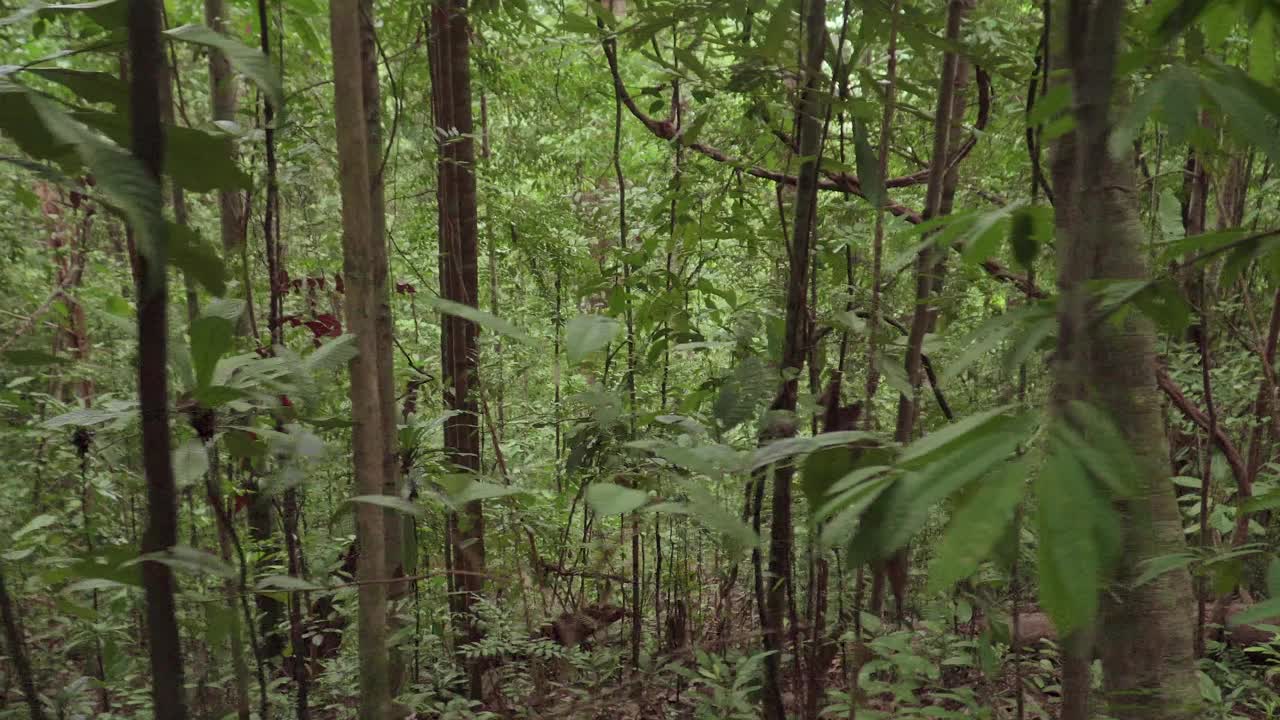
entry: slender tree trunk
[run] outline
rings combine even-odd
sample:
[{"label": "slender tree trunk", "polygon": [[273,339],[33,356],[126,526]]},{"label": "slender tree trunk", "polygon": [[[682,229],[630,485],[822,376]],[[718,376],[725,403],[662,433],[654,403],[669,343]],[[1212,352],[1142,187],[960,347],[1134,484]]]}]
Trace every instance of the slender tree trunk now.
[{"label": "slender tree trunk", "polygon": [[[208,52],[210,92],[213,120],[227,122],[236,122],[237,84],[228,59],[223,52],[211,47]],[[243,205],[240,194],[234,190],[219,190],[218,196],[220,233],[223,250],[228,259],[238,254],[244,242]],[[204,0],[205,25],[218,32],[227,33],[227,13],[224,0]],[[249,328],[249,311],[248,304],[237,326],[238,332],[247,335]]]},{"label": "slender tree trunk", "polygon": [[[478,307],[477,207],[470,77],[470,31],[466,0],[435,0],[431,7],[430,50],[433,112],[438,132],[451,135],[438,144],[438,197],[441,297],[472,307]],[[454,315],[442,316],[442,357],[445,408],[458,412],[444,423],[446,461],[463,472],[480,472],[480,445],[478,402],[473,390],[477,385],[477,325]],[[458,520],[455,542],[455,569],[462,592],[461,607],[467,618],[467,640],[473,642],[481,638],[481,630],[471,616],[473,606],[484,591],[485,556],[483,507],[479,501],[469,502]],[[468,670],[471,696],[478,700],[483,693],[484,662],[473,660]]]},{"label": "slender tree trunk", "polygon": [[1067,59],[1073,78],[1078,130],[1059,139],[1053,163],[1054,194],[1058,198],[1059,284],[1064,293],[1060,322],[1055,401],[1090,400],[1109,412],[1124,432],[1144,473],[1137,493],[1119,505],[1125,527],[1117,575],[1104,594],[1099,639],[1111,715],[1127,718],[1191,719],[1199,716],[1200,700],[1193,655],[1193,623],[1186,622],[1194,608],[1189,574],[1171,571],[1138,588],[1132,583],[1144,560],[1185,550],[1179,511],[1168,478],[1170,470],[1158,395],[1150,380],[1154,372],[1154,337],[1149,324],[1131,315],[1122,326],[1089,320],[1085,284],[1096,279],[1143,279],[1148,274],[1140,248],[1142,230],[1137,213],[1129,158],[1113,159],[1108,148],[1117,59],[1126,3],[1072,1],[1057,20],[1056,50]]},{"label": "slender tree trunk", "polygon": [[[138,305],[138,374],[143,458],[148,500],[148,520],[141,547],[143,554],[168,552],[178,541],[177,497],[171,460],[167,371],[167,277],[164,237],[144,237],[149,252],[139,254],[140,278]],[[161,180],[165,137],[162,123],[161,86],[164,59],[160,39],[161,24],[160,5],[154,0],[130,0],[128,20],[132,152],[151,177],[153,184],[143,191],[152,194],[154,207],[161,207]],[[162,562],[148,561],[142,563],[155,715],[165,720],[180,720],[186,717],[181,650],[175,603],[176,584],[171,568]],[[135,233],[164,232],[158,228],[135,228]]]},{"label": "slender tree trunk", "polygon": [[0,619],[3,623],[8,653],[16,674],[32,720],[45,720],[43,706],[36,688],[32,671],[27,656],[26,645],[22,635],[19,620],[6,586],[3,572],[0,568]]},{"label": "slender tree trunk", "polygon": [[[785,378],[770,409],[793,414],[797,406],[798,380],[808,352],[809,330],[807,297],[812,237],[817,218],[817,184],[822,146],[825,89],[822,76],[822,61],[827,41],[825,0],[809,0],[803,5],[805,58],[805,82],[797,110],[799,153],[804,159],[800,169],[789,258],[785,327],[781,368]],[[791,581],[792,535],[791,485],[795,467],[783,464],[774,470],[767,587],[761,612],[764,650],[772,654],[766,656],[762,700],[766,720],[784,720],[786,715],[782,697],[781,658],[783,647],[783,617],[788,612],[787,595]],[[778,421],[761,435],[762,443],[795,435],[795,417]]]},{"label": "slender tree trunk", "polygon": [[[919,411],[918,397],[923,378],[922,350],[925,337],[933,320],[931,299],[938,262],[933,249],[925,249],[917,258],[915,278],[915,303],[907,343],[905,370],[913,395],[900,394],[894,437],[897,442],[907,444],[914,438]],[[952,119],[955,102],[957,69],[960,63],[959,54],[947,51],[943,57],[937,106],[935,112],[933,147],[927,187],[924,218],[930,219],[938,216],[942,210],[948,167]],[[909,557],[909,548],[902,548],[876,569],[871,604],[873,612],[880,612],[886,577],[893,587],[896,602],[894,615],[900,623],[904,621],[904,605]],[[973,5],[967,0],[951,0],[948,5],[946,38],[951,45],[958,42],[962,21]]]},{"label": "slender tree trunk", "polygon": [[[330,26],[335,84],[335,103],[344,234],[344,272],[348,329],[357,336],[359,354],[350,362],[353,445],[357,492],[363,495],[377,495],[383,492],[383,451],[380,385],[378,381],[374,261],[376,256],[373,214],[371,207],[367,127],[363,101],[360,18],[360,0],[333,0],[330,5]],[[385,533],[383,508],[366,502],[357,504],[357,528],[359,592],[360,717],[364,720],[386,720],[390,707],[386,641]]]}]

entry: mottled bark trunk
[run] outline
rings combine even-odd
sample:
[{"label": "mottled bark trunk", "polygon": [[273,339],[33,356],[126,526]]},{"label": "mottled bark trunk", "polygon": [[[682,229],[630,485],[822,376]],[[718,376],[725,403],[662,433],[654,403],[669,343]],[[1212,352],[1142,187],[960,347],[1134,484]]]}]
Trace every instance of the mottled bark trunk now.
[{"label": "mottled bark trunk", "polygon": [[[348,330],[356,335],[359,353],[350,363],[353,446],[357,493],[375,496],[383,491],[383,453],[381,403],[377,364],[376,305],[373,265],[376,256],[373,217],[370,200],[370,176],[361,61],[360,0],[333,0],[330,5],[330,25],[335,83],[335,103],[344,230],[344,272]],[[386,642],[386,613],[384,508],[361,502],[357,508],[359,605],[360,711],[361,720],[386,720],[390,705]]]},{"label": "mottled bark trunk", "polygon": [[1114,159],[1108,149],[1116,58],[1123,25],[1124,3],[1074,1],[1054,22],[1060,34],[1055,46],[1072,71],[1078,128],[1058,141],[1052,165],[1059,235],[1059,283],[1062,293],[1055,401],[1086,400],[1108,411],[1125,434],[1142,474],[1136,493],[1118,505],[1124,526],[1118,569],[1104,593],[1098,638],[1111,714],[1127,718],[1191,719],[1197,717],[1200,701],[1193,656],[1192,592],[1188,572],[1170,572],[1136,589],[1132,584],[1143,561],[1186,549],[1173,489],[1158,393],[1151,381],[1155,369],[1153,332],[1147,321],[1131,315],[1121,324],[1091,321],[1085,284],[1098,279],[1142,279],[1148,276],[1140,246],[1143,231],[1137,213],[1130,158]]}]

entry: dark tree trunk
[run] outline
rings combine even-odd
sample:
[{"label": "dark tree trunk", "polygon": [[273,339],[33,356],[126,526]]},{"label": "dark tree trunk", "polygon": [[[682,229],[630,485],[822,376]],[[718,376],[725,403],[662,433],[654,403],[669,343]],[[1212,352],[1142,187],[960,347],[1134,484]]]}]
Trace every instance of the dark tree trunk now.
[{"label": "dark tree trunk", "polygon": [[[469,25],[466,0],[437,0],[432,4],[430,20],[430,59],[432,79],[432,106],[437,132],[449,135],[438,144],[438,212],[441,298],[473,307],[478,307],[477,207],[470,79]],[[444,423],[444,444],[448,462],[462,472],[477,473],[481,470],[477,388],[477,326],[468,320],[448,314],[442,316],[442,365],[444,380],[444,406],[458,413]],[[460,608],[468,617],[484,589],[483,574],[485,570],[484,518],[481,502],[470,502],[457,520],[454,553],[454,567],[462,593]],[[471,697],[478,699],[482,692],[483,661],[470,661],[469,678]],[[482,636],[474,618],[467,617],[466,640],[474,642]]]},{"label": "dark tree trunk", "polygon": [[[797,110],[799,153],[804,159],[800,169],[789,258],[785,327],[781,368],[786,377],[770,409],[792,415],[797,407],[798,380],[808,352],[809,332],[807,297],[812,236],[817,217],[817,187],[822,141],[825,90],[822,73],[823,54],[827,43],[825,0],[811,0],[804,4],[805,82]],[[781,658],[783,647],[783,618],[788,612],[787,598],[791,583],[793,544],[791,485],[795,469],[789,465],[775,467],[768,563],[768,582],[761,614],[764,650],[771,653],[765,659],[763,710],[767,720],[784,720],[786,715],[782,697]],[[797,419],[790,417],[777,422],[762,433],[762,442],[795,436]]]},{"label": "dark tree trunk", "polygon": [[0,570],[0,619],[3,623],[8,653],[16,674],[32,720],[45,720],[42,704],[36,688],[30,664],[27,657],[25,641],[22,636],[19,620],[6,586],[3,572]]},{"label": "dark tree trunk", "polygon": [[[148,251],[139,254],[140,276],[138,307],[138,374],[143,458],[148,500],[148,516],[141,549],[143,554],[168,552],[178,541],[177,499],[171,458],[167,382],[167,276],[163,237],[143,237],[147,234],[164,231],[157,228],[134,228],[135,235],[142,237]],[[161,86],[164,59],[160,39],[161,24],[160,5],[154,0],[130,0],[128,20],[132,152],[154,182],[143,191],[152,195],[149,201],[157,208],[161,207],[161,178],[165,137],[162,123]],[[149,560],[142,565],[155,715],[165,720],[180,720],[186,717],[182,659],[175,604],[176,583],[169,565]]]}]

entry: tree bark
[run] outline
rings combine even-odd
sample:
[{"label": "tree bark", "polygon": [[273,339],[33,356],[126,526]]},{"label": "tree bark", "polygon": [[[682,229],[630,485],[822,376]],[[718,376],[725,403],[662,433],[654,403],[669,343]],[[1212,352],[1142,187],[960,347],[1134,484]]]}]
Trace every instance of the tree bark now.
[{"label": "tree bark", "polygon": [[1063,136],[1056,145],[1052,169],[1059,235],[1059,284],[1063,292],[1055,401],[1088,400],[1110,413],[1125,435],[1143,472],[1138,492],[1118,505],[1124,525],[1119,568],[1103,599],[1099,638],[1110,712],[1120,718],[1197,718],[1200,701],[1193,654],[1193,625],[1185,622],[1194,607],[1188,572],[1170,572],[1136,589],[1132,583],[1143,560],[1185,550],[1179,513],[1172,487],[1167,481],[1170,469],[1158,395],[1150,380],[1155,371],[1153,331],[1144,320],[1131,316],[1121,325],[1090,321],[1086,282],[1102,279],[1141,279],[1147,276],[1140,246],[1142,231],[1135,202],[1131,159],[1114,159],[1108,150],[1111,99],[1115,93],[1115,68],[1126,3],[1073,1],[1055,20],[1058,35],[1055,47],[1072,71],[1078,131]]},{"label": "tree bark", "polygon": [[[470,78],[470,33],[466,0],[435,0],[431,6],[430,59],[432,78],[432,104],[438,138],[438,212],[441,298],[478,308],[477,206]],[[442,316],[442,363],[445,409],[458,412],[444,423],[444,443],[447,462],[464,473],[480,472],[480,442],[477,391],[477,325],[448,313]],[[466,638],[471,643],[481,638],[481,631],[472,616],[472,608],[484,590],[485,557],[483,508],[479,500],[468,503],[458,521],[453,551],[458,583],[463,592],[460,605],[467,622]],[[485,665],[480,659],[469,662],[468,674],[472,698],[480,699]]]},{"label": "tree bark", "polygon": [[[798,382],[808,350],[809,330],[807,297],[812,237],[817,217],[818,180],[823,140],[824,94],[822,63],[827,41],[825,0],[808,0],[803,6],[805,61],[805,81],[797,109],[799,155],[804,158],[799,171],[791,243],[788,249],[789,263],[784,337],[781,363],[782,383],[770,410],[793,415],[797,406]],[[785,463],[774,469],[767,586],[762,611],[763,646],[766,653],[762,703],[766,720],[785,720],[786,713],[782,698],[781,659],[783,648],[783,617],[788,611],[787,597],[791,581],[792,545],[793,535],[791,487],[795,467]],[[795,436],[796,418],[777,419],[762,431],[761,442]]]},{"label": "tree bark", "polygon": [[[142,452],[148,499],[147,525],[140,545],[143,555],[165,553],[178,543],[177,497],[171,460],[167,371],[167,276],[164,237],[143,237],[149,252],[139,253],[140,275],[138,306],[138,375],[142,438]],[[165,136],[162,122],[161,87],[164,60],[160,38],[161,24],[160,4],[154,0],[130,0],[128,15],[128,33],[130,82],[131,137],[134,156],[150,175],[152,184],[140,192],[151,194],[152,207],[161,208],[161,181]],[[167,720],[181,720],[186,717],[181,650],[175,603],[176,583],[170,566],[151,559],[142,564],[155,716]],[[154,228],[134,228],[135,234],[162,233],[162,224]]]},{"label": "tree bark", "polygon": [[[209,78],[212,115],[215,121],[236,122],[237,84],[228,59],[223,52],[211,47],[208,51],[209,65]],[[219,190],[218,197],[220,232],[223,250],[228,259],[239,253],[244,242],[243,205],[239,192],[232,190]],[[205,24],[215,32],[227,33],[227,24],[225,0],[204,0]],[[248,305],[238,324],[238,332],[245,334],[249,331],[248,316]]]},{"label": "tree bark", "polygon": [[8,593],[2,569],[0,571],[0,620],[2,620],[10,657],[32,720],[46,720],[42,703],[36,688],[17,614]]},{"label": "tree bark", "polygon": [[[335,84],[335,104],[344,236],[344,273],[348,330],[356,335],[359,353],[350,363],[353,447],[357,492],[363,495],[379,495],[383,490],[381,395],[378,381],[374,261],[376,256],[373,215],[371,203],[361,57],[360,0],[333,0],[330,5],[330,26]],[[360,717],[364,720],[386,720],[390,705],[386,642],[385,536],[383,507],[359,502],[357,509],[358,574],[360,687]]]}]

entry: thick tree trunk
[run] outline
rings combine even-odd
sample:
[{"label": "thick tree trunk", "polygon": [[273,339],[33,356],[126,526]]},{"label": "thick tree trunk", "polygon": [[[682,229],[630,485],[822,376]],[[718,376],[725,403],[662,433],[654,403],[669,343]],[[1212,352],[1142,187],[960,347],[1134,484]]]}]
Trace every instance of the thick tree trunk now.
[{"label": "thick tree trunk", "polygon": [[[379,49],[374,22],[375,12],[373,0],[361,0],[361,60],[364,115],[366,129],[373,235],[374,268],[373,273],[374,308],[378,347],[377,370],[381,399],[380,416],[382,441],[383,494],[399,498],[403,493],[403,479],[400,471],[393,352],[393,321],[390,302],[388,238],[386,232],[384,178],[386,152],[383,147],[382,106],[379,72]],[[404,544],[407,530],[412,538],[411,518],[397,511],[389,509],[384,512],[385,563],[389,578],[406,575]],[[406,596],[410,586],[403,581],[387,585],[391,631],[398,626],[395,603]],[[392,695],[399,691],[404,675],[404,661],[393,647],[390,658]]]},{"label": "thick tree trunk", "polygon": [[[477,207],[470,79],[469,25],[466,0],[436,0],[431,7],[430,51],[433,113],[440,140],[438,147],[438,210],[441,298],[473,307],[478,307]],[[458,412],[443,425],[447,461],[462,472],[480,472],[480,441],[477,394],[477,325],[454,315],[442,315],[442,360],[445,408]],[[484,589],[485,556],[483,507],[479,501],[469,503],[458,520],[453,552],[458,584],[462,591],[461,610],[468,616]],[[480,699],[484,662],[472,661],[468,670],[472,698]],[[467,617],[467,640],[474,643],[482,633],[472,617]]]},{"label": "thick tree trunk", "polygon": [[[377,495],[383,491],[383,457],[381,397],[378,381],[374,261],[376,257],[373,216],[371,208],[366,125],[363,101],[360,20],[360,0],[333,0],[330,5],[330,25],[335,83],[335,103],[344,227],[344,271],[348,330],[356,335],[359,353],[350,363],[354,458],[357,492],[362,495]],[[361,720],[386,720],[390,705],[386,642],[386,613],[384,509],[375,504],[359,503],[357,509],[359,604],[360,713]]]},{"label": "thick tree trunk", "polygon": [[[166,552],[178,543],[177,500],[170,445],[167,369],[167,276],[163,237],[145,237],[149,252],[139,254],[140,274],[138,305],[138,375],[142,438],[142,452],[148,499],[148,516],[141,549],[143,554]],[[161,86],[164,59],[160,44],[161,8],[157,0],[130,0],[128,20],[130,83],[131,137],[134,155],[151,176],[153,184],[142,192],[152,193],[154,207],[161,207],[161,178],[165,137],[162,123]],[[175,603],[176,583],[169,565],[149,560],[142,565],[155,715],[166,720],[181,720],[186,717],[181,650]],[[135,233],[163,232],[152,228],[135,228]]]},{"label": "thick tree trunk", "polygon": [[1125,527],[1119,568],[1103,599],[1099,638],[1111,713],[1117,717],[1177,719],[1198,717],[1199,697],[1193,654],[1192,594],[1187,572],[1170,572],[1136,589],[1132,583],[1143,560],[1185,550],[1178,507],[1168,478],[1170,470],[1158,395],[1150,380],[1154,372],[1154,335],[1148,323],[1132,315],[1121,325],[1090,321],[1084,284],[1097,279],[1144,279],[1147,275],[1140,246],[1142,231],[1137,214],[1130,159],[1113,159],[1108,149],[1116,57],[1126,4],[1076,0],[1057,19],[1059,52],[1067,57],[1073,74],[1078,129],[1058,140],[1053,163],[1054,194],[1058,198],[1059,284],[1063,292],[1055,401],[1088,400],[1109,412],[1123,431],[1144,473],[1137,493],[1119,505]]}]

